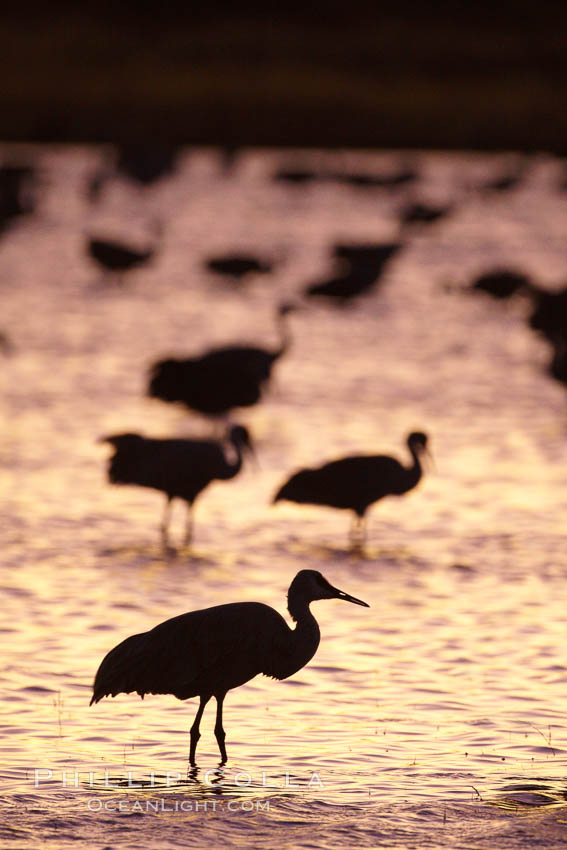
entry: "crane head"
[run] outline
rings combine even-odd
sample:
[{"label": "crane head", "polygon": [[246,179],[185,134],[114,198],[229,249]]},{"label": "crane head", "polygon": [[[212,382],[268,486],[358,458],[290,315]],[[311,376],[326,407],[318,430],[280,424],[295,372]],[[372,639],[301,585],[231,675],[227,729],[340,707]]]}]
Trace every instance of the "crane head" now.
[{"label": "crane head", "polygon": [[429,462],[429,464],[434,470],[435,466],[434,461],[428,446],[428,438],[426,434],[422,432],[411,432],[407,439],[407,444],[411,451],[415,451],[417,455],[424,455]]},{"label": "crane head", "polygon": [[427,448],[428,439],[426,434],[422,432],[413,432],[409,434],[407,439],[407,443],[410,448],[414,448],[417,452],[425,451]]},{"label": "crane head", "polygon": [[313,601],[321,599],[331,599],[336,598],[366,607],[370,607],[367,603],[344,592],[331,585],[327,580],[319,571],[311,570],[301,570],[295,577],[290,586],[288,593],[288,599],[293,595],[301,595],[308,601]]},{"label": "crane head", "polygon": [[121,446],[127,445],[137,445],[143,443],[144,438],[140,435],[135,433],[125,433],[121,434],[118,434],[101,437],[97,439],[97,443],[109,443],[117,449]]},{"label": "crane head", "polygon": [[250,434],[247,428],[241,425],[235,425],[230,428],[229,437],[230,442],[243,448],[246,448],[252,451],[252,444]]},{"label": "crane head", "polygon": [[230,429],[228,436],[229,441],[232,445],[249,454],[255,462],[258,465],[252,441],[248,430],[245,426],[239,425],[233,425]]}]

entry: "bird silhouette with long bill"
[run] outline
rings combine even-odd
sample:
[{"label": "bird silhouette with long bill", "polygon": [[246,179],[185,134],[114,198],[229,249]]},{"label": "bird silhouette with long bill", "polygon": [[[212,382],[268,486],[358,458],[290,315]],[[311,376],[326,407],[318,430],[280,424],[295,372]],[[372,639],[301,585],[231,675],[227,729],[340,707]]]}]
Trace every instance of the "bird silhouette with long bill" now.
[{"label": "bird silhouette with long bill", "polygon": [[147,438],[135,433],[126,433],[101,438],[100,442],[110,443],[116,449],[110,460],[108,470],[109,481],[114,484],[130,484],[146,487],[164,492],[167,498],[160,529],[164,548],[168,548],[168,531],[172,501],[177,497],[187,503],[187,516],[184,545],[189,545],[192,539],[193,523],[193,504],[198,495],[214,480],[230,480],[240,472],[245,451],[253,454],[252,444],[248,430],[242,425],[232,425],[226,436],[226,440],[232,447],[235,454],[234,460],[227,458],[224,443],[210,440],[164,439]]},{"label": "bird silhouette with long bill", "polygon": [[256,602],[241,602],[225,604],[183,614],[169,619],[149,631],[129,637],[112,649],[103,660],[95,676],[91,705],[100,701],[103,697],[135,692],[143,698],[147,694],[171,694],[181,700],[199,696],[199,706],[190,731],[190,764],[194,767],[201,719],[207,703],[214,695],[217,705],[214,731],[223,765],[227,760],[222,716],[224,699],[228,691],[244,684],[259,674],[279,680],[286,679],[305,666],[314,655],[320,642],[320,629],[309,607],[311,602],[323,599],[339,599],[366,607],[366,603],[332,586],[319,571],[301,570],[292,581],[287,596],[289,614],[296,624],[294,629],[290,628],[283,617],[272,607]]},{"label": "bird silhouette with long bill", "polygon": [[260,400],[264,388],[269,381],[274,364],[286,353],[290,345],[290,336],[287,324],[287,316],[297,309],[293,304],[281,304],[276,311],[276,320],[281,342],[276,349],[266,349],[250,345],[231,345],[211,349],[196,357],[180,359],[176,358],[165,358],[153,364],[149,375],[148,395],[166,402],[183,404],[190,409],[208,416],[226,416],[233,408],[251,406]]},{"label": "bird silhouette with long bill", "polygon": [[411,466],[405,466],[394,458],[385,455],[369,456],[352,456],[329,462],[318,468],[306,468],[295,473],[276,493],[273,502],[286,500],[302,504],[315,504],[350,510],[355,512],[349,538],[354,548],[361,548],[366,540],[365,515],[371,504],[387,496],[403,494],[414,488],[419,482],[422,476],[421,456],[427,451],[427,435],[421,432],[411,432],[407,438],[407,443],[412,459]]}]

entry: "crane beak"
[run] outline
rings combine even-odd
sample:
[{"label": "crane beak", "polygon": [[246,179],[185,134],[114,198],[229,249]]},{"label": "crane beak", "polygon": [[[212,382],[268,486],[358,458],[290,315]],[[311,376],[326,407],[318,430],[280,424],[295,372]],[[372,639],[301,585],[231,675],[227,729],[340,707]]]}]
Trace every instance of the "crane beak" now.
[{"label": "crane beak", "polygon": [[252,462],[253,467],[257,470],[261,469],[258,459],[257,455],[250,442],[245,446],[245,450]]},{"label": "crane beak", "polygon": [[427,466],[431,471],[436,472],[437,470],[434,458],[431,452],[427,446],[424,450],[424,456]]},{"label": "crane beak", "polygon": [[359,605],[366,607],[371,607],[367,603],[344,592],[335,588],[332,588],[335,592],[337,598]]}]

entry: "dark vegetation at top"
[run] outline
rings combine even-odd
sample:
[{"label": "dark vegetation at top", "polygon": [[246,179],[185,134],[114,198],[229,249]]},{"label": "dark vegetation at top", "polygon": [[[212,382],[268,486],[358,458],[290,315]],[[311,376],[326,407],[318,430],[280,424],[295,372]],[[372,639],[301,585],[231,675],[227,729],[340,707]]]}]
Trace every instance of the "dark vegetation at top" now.
[{"label": "dark vegetation at top", "polygon": [[494,5],[488,14],[476,5],[460,3],[384,2],[368,13],[361,3],[326,2],[323,15],[320,4],[287,3],[280,11],[259,2],[202,6],[175,1],[159,6],[86,2],[72,7],[57,1],[32,3],[5,11],[0,38],[3,74],[0,117],[0,137],[9,140],[42,141],[110,141],[135,144],[145,139],[182,144],[358,146],[547,149],[560,153],[567,147],[567,38],[566,13],[559,3]]}]

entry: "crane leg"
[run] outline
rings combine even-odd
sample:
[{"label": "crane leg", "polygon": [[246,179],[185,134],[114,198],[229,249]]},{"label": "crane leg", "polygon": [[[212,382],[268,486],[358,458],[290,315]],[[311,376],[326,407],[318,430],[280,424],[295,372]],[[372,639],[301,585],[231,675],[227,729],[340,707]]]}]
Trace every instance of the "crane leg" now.
[{"label": "crane leg", "polygon": [[197,744],[200,737],[200,730],[199,732],[200,723],[205,707],[210,698],[209,696],[201,696],[198,710],[192,726],[190,730],[190,750],[189,761],[191,766],[196,766],[195,756]]},{"label": "crane leg", "polygon": [[216,695],[217,705],[216,720],[214,730],[215,735],[219,747],[221,758],[221,766],[227,763],[227,755],[225,745],[225,737],[226,737],[224,729],[222,725],[222,717],[223,703],[226,693],[220,695]]},{"label": "crane leg", "polygon": [[360,537],[359,542],[361,549],[366,542],[366,517],[360,517],[359,529],[360,527]]},{"label": "crane leg", "polygon": [[168,531],[172,499],[169,495],[167,499],[160,527],[162,542],[164,548],[167,548],[168,542]]},{"label": "crane leg", "polygon": [[193,532],[193,522],[192,505],[188,503],[188,511],[186,521],[184,541],[184,545],[189,546],[192,540]]},{"label": "crane leg", "polygon": [[357,549],[361,549],[364,545],[366,538],[366,528],[365,517],[354,514],[349,536],[353,548]]}]

